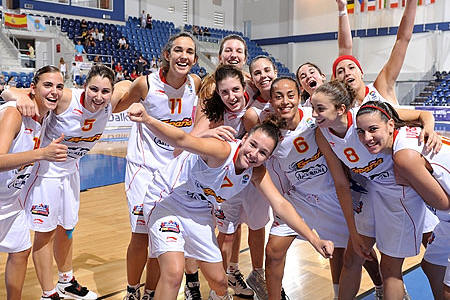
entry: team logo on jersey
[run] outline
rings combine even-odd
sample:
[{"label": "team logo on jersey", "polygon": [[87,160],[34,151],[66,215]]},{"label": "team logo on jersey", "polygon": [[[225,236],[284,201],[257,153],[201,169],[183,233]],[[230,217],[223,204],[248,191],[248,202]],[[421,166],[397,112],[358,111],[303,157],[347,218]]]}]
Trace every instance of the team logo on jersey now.
[{"label": "team logo on jersey", "polygon": [[164,232],[180,233],[180,229],[179,224],[175,221],[171,220],[169,221],[165,221],[161,222],[160,226],[159,231]]},{"label": "team logo on jersey", "polygon": [[177,241],[177,237],[171,236],[167,236],[166,238],[166,242],[176,242]]},{"label": "team logo on jersey", "polygon": [[72,112],[77,115],[81,115],[79,116],[83,115],[83,114],[82,110],[75,108],[74,108]]},{"label": "team logo on jersey", "polygon": [[18,175],[15,179],[8,183],[8,187],[9,189],[11,188],[20,189],[25,185],[26,181],[30,176],[30,174],[21,174],[23,175]]},{"label": "team logo on jersey", "polygon": [[96,134],[96,135],[89,137],[66,137],[64,140],[67,142],[77,143],[80,142],[95,142],[99,140],[102,134]]},{"label": "team logo on jersey", "polygon": [[174,148],[157,137],[153,137],[155,138],[153,140],[157,146],[165,150],[169,151],[173,151],[174,149]]},{"label": "team logo on jersey", "polygon": [[371,91],[370,93],[369,91],[368,97],[369,97],[371,101],[375,101],[379,100],[379,98],[376,92],[377,91]]},{"label": "team logo on jersey", "polygon": [[418,137],[420,133],[417,127],[406,127],[406,138],[416,138]]},{"label": "team logo on jersey", "polygon": [[136,205],[134,206],[132,211],[133,215],[136,215],[143,216],[143,204],[139,204],[141,205]]},{"label": "team logo on jersey", "polygon": [[163,122],[178,128],[188,127],[192,126],[192,118],[185,117],[184,119],[180,120],[170,120],[172,119],[160,120]]},{"label": "team logo on jersey", "polygon": [[223,182],[221,186],[221,188],[228,187],[233,187],[233,184],[230,179],[226,176],[225,175]]},{"label": "team logo on jersey", "polygon": [[370,176],[369,177],[370,180],[381,180],[385,179],[389,177],[389,173],[385,171],[382,172],[377,174],[374,174]]},{"label": "team logo on jersey", "polygon": [[293,163],[289,166],[290,170],[289,172],[292,172],[301,169],[307,165],[309,163],[315,161],[321,157],[322,155],[322,154],[318,148],[317,151],[312,157],[303,159],[297,162]]},{"label": "team logo on jersey", "polygon": [[329,170],[325,164],[316,164],[318,165],[311,166],[311,167],[304,170],[298,171],[294,174],[298,181],[299,180],[305,180],[314,178],[324,174]]},{"label": "team logo on jersey", "polygon": [[307,118],[305,122],[306,122],[307,127],[311,128],[315,128],[316,126],[315,119],[310,117],[308,118]]},{"label": "team logo on jersey", "polygon": [[68,157],[76,159],[82,157],[88,153],[90,149],[89,148],[77,147],[68,147],[68,154],[67,152]]},{"label": "team logo on jersey", "polygon": [[33,223],[36,224],[42,224],[45,222],[43,220],[39,218],[35,218],[34,220],[33,218]]},{"label": "team logo on jersey", "polygon": [[244,185],[248,184],[249,180],[250,180],[250,176],[247,174],[245,174],[244,176],[243,174],[242,183]]},{"label": "team logo on jersey", "polygon": [[358,174],[371,172],[374,169],[378,166],[383,162],[383,158],[375,158],[375,159],[369,162],[367,166],[359,168],[356,167],[351,169],[353,172]]},{"label": "team logo on jersey", "polygon": [[216,202],[221,203],[227,200],[216,194],[216,193],[213,189],[209,188],[203,188],[203,193],[207,196],[211,196],[215,198]]},{"label": "team logo on jersey", "polygon": [[24,131],[25,134],[31,134],[33,131],[33,129],[29,128],[25,128]]},{"label": "team logo on jersey", "polygon": [[214,215],[217,219],[222,220],[226,219],[225,218],[225,215],[223,210],[220,208],[218,208],[214,210]]},{"label": "team logo on jersey", "polygon": [[141,226],[145,226],[146,224],[144,220],[139,219],[136,221],[136,225]]},{"label": "team logo on jersey", "polygon": [[49,214],[49,205],[45,204],[47,205],[42,204],[38,204],[36,205],[32,205],[31,209],[31,213],[37,215],[39,215],[47,217]]}]

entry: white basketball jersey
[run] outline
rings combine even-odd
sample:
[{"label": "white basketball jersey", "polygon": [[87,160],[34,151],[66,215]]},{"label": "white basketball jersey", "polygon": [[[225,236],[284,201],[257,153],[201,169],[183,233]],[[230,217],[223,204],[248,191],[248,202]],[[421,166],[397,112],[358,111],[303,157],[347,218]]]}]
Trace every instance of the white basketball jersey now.
[{"label": "white basketball jersey", "polygon": [[307,193],[312,193],[317,194],[334,192],[334,182],[329,172],[325,158],[320,151],[316,143],[315,136],[315,129],[316,127],[315,120],[312,116],[312,108],[308,107],[299,108],[300,122],[294,131],[282,130],[283,137],[273,154],[279,163],[281,169],[285,174],[294,190],[296,190]]},{"label": "white basketball jersey", "polygon": [[[373,85],[372,83],[368,85],[366,85],[365,90],[365,97],[362,102],[361,105],[365,103],[365,102],[372,101],[389,102],[382,96],[381,95]],[[356,103],[355,107],[359,107],[358,103]]]},{"label": "white basketball jersey", "polygon": [[[20,194],[20,191],[30,176],[33,164],[29,164],[9,171],[0,172],[0,220],[8,218],[20,212],[23,208],[23,203],[19,203],[18,198]],[[22,117],[22,124],[19,132],[12,142],[8,153],[19,153],[39,148],[41,139],[41,132],[46,123],[48,117],[43,120],[43,126],[32,118],[28,117]],[[16,102],[8,102],[0,107],[0,111],[5,109],[8,107],[15,107]],[[3,232],[0,235],[0,241],[4,237]]]},{"label": "white basketball jersey", "polygon": [[[245,132],[245,128],[242,119],[246,111],[246,108],[245,108],[238,112],[231,112],[227,110],[225,110],[223,118],[224,120],[224,124],[225,126],[229,126],[236,130],[238,132],[237,133],[234,138],[240,139],[244,136]],[[249,97],[247,92],[245,92],[244,95],[247,105],[249,102]]]},{"label": "white basketball jersey", "polygon": [[250,109],[252,109],[255,111],[259,118],[260,122],[262,122],[273,113],[273,109],[269,101],[264,100],[261,96],[257,96],[250,106]]},{"label": "white basketball jersey", "polygon": [[230,143],[231,149],[229,156],[223,165],[216,168],[212,168],[207,165],[200,156],[185,151],[169,163],[166,168],[157,170],[153,181],[147,191],[158,198],[150,201],[158,200],[162,196],[160,204],[173,210],[183,209],[198,209],[211,208],[217,204],[225,201],[238,193],[249,184],[252,174],[252,169],[246,170],[240,174],[236,174],[234,162],[240,146],[240,141]]},{"label": "white basketball jersey", "polygon": [[348,129],[344,138],[341,138],[332,133],[329,128],[320,128],[324,136],[339,159],[355,173],[359,174],[373,181],[384,184],[396,184],[393,169],[393,163],[392,156],[385,153],[371,154],[359,140],[356,127],[356,114],[359,108],[352,108],[347,114]]},{"label": "white basketball jersey", "polygon": [[61,177],[76,172],[78,168],[77,164],[80,158],[87,154],[101,137],[107,122],[112,112],[112,109],[110,104],[96,112],[91,112],[84,107],[85,95],[83,89],[78,89],[72,88],[72,98],[68,108],[60,114],[52,114],[48,125],[45,131],[43,145],[45,146],[51,143],[51,141],[60,137],[63,132],[65,140],[61,143],[68,146],[68,156],[66,162],[54,162],[42,161],[39,163],[38,174],[47,177]]},{"label": "white basketball jersey", "polygon": [[[197,103],[197,98],[194,81],[190,75],[180,88],[176,89],[168,84],[161,71],[147,75],[148,87],[148,93],[145,99],[141,102],[144,106],[148,114],[161,121],[182,129],[186,132],[190,132],[193,126],[193,120],[194,108]],[[128,143],[127,156],[127,160],[139,165],[144,165],[153,170],[165,168],[169,162],[173,157],[174,148],[163,141],[153,134],[145,125],[133,123]]]},{"label": "white basketball jersey", "polygon": [[[425,143],[419,146],[418,141],[421,130],[419,127],[401,127],[399,130],[394,132],[393,154],[403,149],[411,149],[421,154],[428,162],[432,168],[432,176],[436,179],[447,194],[450,195],[450,139],[442,136],[442,149],[436,154],[431,151],[426,151]],[[450,223],[450,210],[444,211],[434,210],[439,219]]]}]

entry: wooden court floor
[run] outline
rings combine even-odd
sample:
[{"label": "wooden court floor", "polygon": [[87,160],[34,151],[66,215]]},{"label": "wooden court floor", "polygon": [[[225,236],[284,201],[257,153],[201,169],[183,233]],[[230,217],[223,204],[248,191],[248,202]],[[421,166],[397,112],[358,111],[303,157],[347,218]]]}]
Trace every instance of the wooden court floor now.
[{"label": "wooden court floor", "polygon": [[[75,275],[78,281],[97,293],[101,299],[121,299],[125,296],[126,282],[126,250],[131,235],[123,183],[86,190],[81,193],[81,206],[79,216],[79,222],[73,234],[74,242],[73,262]],[[332,299],[332,284],[328,261],[320,257],[309,244],[296,240],[288,251],[283,285],[290,299]],[[32,260],[30,254],[23,294],[23,299],[32,300],[40,298],[41,292],[35,273]],[[247,241],[247,228],[243,226],[240,261],[240,268],[245,277],[251,270],[251,264]],[[115,143],[110,142],[98,144],[92,153],[100,153],[124,157],[126,143]],[[0,299],[6,299],[6,293],[4,281],[4,271],[7,254],[0,253]],[[364,272],[360,293],[367,291],[373,287],[368,275]],[[416,257],[406,259],[404,266],[405,270],[419,263],[423,254],[423,248],[421,254]],[[203,299],[207,299],[209,291],[206,281],[202,278],[201,289]],[[178,299],[185,299],[181,287]],[[55,265],[54,270],[54,278],[55,284],[57,279],[57,270]]]}]

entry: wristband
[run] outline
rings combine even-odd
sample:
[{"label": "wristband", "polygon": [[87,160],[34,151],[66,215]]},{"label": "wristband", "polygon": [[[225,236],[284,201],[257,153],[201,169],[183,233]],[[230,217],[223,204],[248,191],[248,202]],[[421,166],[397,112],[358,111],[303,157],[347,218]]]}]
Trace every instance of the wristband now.
[{"label": "wristband", "polygon": [[346,9],[342,11],[340,11],[338,12],[338,16],[343,16],[347,15],[347,9]]}]

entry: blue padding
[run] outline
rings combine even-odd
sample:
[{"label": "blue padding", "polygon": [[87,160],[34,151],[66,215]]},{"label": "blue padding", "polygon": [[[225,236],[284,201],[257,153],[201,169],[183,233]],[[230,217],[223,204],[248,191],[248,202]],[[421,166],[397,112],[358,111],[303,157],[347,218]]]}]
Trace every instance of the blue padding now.
[{"label": "blue padding", "polygon": [[120,183],[124,181],[125,173],[126,159],[124,158],[100,154],[91,154],[85,156],[81,159],[79,168],[80,170],[80,189],[84,190],[97,187]]}]

